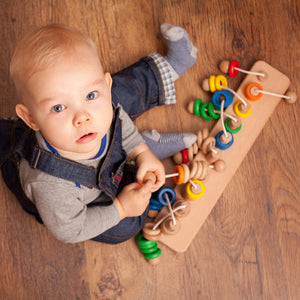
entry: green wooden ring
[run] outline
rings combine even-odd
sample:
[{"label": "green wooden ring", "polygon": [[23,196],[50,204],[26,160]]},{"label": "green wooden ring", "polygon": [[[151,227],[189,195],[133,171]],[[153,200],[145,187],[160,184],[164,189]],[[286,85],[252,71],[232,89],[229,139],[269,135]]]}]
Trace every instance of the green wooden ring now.
[{"label": "green wooden ring", "polygon": [[201,113],[202,118],[209,121],[210,120],[212,120],[212,117],[211,116],[207,114],[205,110],[208,105],[207,103],[203,103],[201,106],[200,111],[200,115]]},{"label": "green wooden ring", "polygon": [[215,113],[214,111],[214,107],[212,102],[209,103],[207,109],[208,107],[208,112],[210,116],[214,119],[218,119],[220,118],[220,114]]},{"label": "green wooden ring", "polygon": [[156,243],[157,242],[145,239],[143,235],[141,233],[139,236],[138,234],[137,241],[139,246],[141,250],[144,249],[146,249],[154,247]]},{"label": "green wooden ring", "polygon": [[141,252],[145,254],[147,254],[152,253],[157,251],[158,247],[157,243],[151,248],[141,248]]},{"label": "green wooden ring", "polygon": [[231,133],[234,134],[238,133],[241,129],[242,125],[241,123],[240,126],[235,129],[231,129],[228,124],[228,123],[230,120],[230,118],[227,118],[224,123],[226,130]]},{"label": "green wooden ring", "polygon": [[203,102],[202,103],[202,99],[199,98],[195,100],[194,105],[194,113],[196,116],[200,116],[200,106],[201,106]]},{"label": "green wooden ring", "polygon": [[154,259],[160,256],[161,255],[161,251],[158,247],[157,251],[156,251],[153,253],[149,253],[144,255],[144,257],[148,260]]}]

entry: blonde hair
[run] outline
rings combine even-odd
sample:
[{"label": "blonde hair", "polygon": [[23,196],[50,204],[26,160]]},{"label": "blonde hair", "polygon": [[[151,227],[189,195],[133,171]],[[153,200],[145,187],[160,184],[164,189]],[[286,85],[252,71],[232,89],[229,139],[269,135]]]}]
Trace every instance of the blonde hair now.
[{"label": "blonde hair", "polygon": [[19,97],[21,98],[24,85],[27,79],[37,72],[45,69],[55,63],[56,60],[66,54],[77,46],[89,46],[97,52],[97,48],[93,41],[88,36],[73,28],[59,24],[51,24],[42,27],[26,35],[18,42],[11,60],[10,67],[10,76],[16,88]]}]

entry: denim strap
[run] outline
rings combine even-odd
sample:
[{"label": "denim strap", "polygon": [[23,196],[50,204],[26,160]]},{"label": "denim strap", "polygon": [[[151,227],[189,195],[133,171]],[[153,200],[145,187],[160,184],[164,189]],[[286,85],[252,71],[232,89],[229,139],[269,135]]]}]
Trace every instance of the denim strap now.
[{"label": "denim strap", "polygon": [[15,153],[20,156],[25,158],[29,163],[32,168],[37,168],[40,170],[56,177],[71,181],[77,182],[88,187],[97,187],[97,175],[98,171],[93,167],[89,167],[62,157],[48,151],[40,148],[37,142],[34,131],[30,131],[28,134],[15,149]]}]

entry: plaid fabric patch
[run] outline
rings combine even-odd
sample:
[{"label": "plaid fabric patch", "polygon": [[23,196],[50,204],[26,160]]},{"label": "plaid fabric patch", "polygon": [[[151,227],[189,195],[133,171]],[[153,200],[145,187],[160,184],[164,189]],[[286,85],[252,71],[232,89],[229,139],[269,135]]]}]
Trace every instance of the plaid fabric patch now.
[{"label": "plaid fabric patch", "polygon": [[163,103],[167,105],[171,104],[175,104],[176,102],[176,98],[174,82],[172,78],[172,76],[171,72],[169,68],[169,65],[165,58],[158,53],[153,53],[148,56],[153,59],[157,66],[160,72],[164,88],[165,102]]}]

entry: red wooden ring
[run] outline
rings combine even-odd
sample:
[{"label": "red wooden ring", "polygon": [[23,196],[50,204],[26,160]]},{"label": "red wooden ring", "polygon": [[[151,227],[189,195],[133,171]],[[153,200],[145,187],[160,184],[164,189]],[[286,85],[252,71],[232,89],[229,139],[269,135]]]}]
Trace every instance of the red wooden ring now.
[{"label": "red wooden ring", "polygon": [[189,161],[188,157],[188,153],[187,149],[183,149],[182,151],[182,155],[183,163],[185,163],[185,164]]},{"label": "red wooden ring", "polygon": [[236,77],[238,74],[238,70],[234,69],[237,68],[239,68],[239,62],[235,60],[231,61],[231,62],[229,66],[228,73],[230,77]]}]

